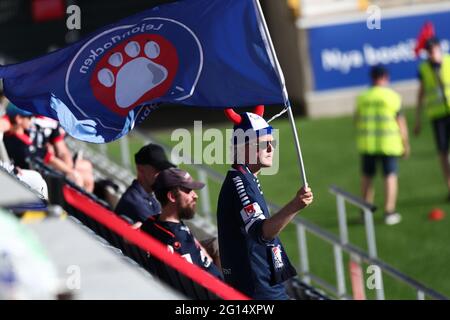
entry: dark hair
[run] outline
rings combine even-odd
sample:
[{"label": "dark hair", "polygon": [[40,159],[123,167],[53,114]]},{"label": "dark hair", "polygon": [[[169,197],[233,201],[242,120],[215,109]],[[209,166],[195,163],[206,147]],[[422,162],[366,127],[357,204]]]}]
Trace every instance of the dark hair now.
[{"label": "dark hair", "polygon": [[17,115],[12,117],[8,116],[9,121],[11,125],[15,125],[17,124],[17,120],[16,119]]},{"label": "dark hair", "polygon": [[375,66],[371,68],[370,73],[371,80],[374,81],[382,78],[389,75],[389,74],[388,70],[384,67],[380,65],[381,66]]},{"label": "dark hair", "polygon": [[158,201],[160,202],[161,206],[162,207],[163,207],[168,204],[169,201],[167,195],[168,192],[173,192],[176,194],[178,191],[178,187],[172,187],[170,188],[165,188],[154,190],[155,195]]},{"label": "dark hair", "polygon": [[428,52],[431,51],[432,48],[436,46],[440,46],[440,42],[438,38],[434,37],[433,37],[429,39],[425,42],[425,48]]}]

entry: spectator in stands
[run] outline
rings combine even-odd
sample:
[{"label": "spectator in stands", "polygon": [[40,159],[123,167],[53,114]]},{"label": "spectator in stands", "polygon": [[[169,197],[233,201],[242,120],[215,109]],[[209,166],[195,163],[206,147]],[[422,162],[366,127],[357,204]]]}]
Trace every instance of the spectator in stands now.
[{"label": "spectator in stands", "polygon": [[192,234],[188,227],[183,223],[183,219],[188,220],[194,218],[196,207],[196,203],[198,196],[194,190],[198,190],[204,187],[203,183],[194,181],[188,172],[182,170],[177,168],[170,168],[160,172],[155,181],[153,188],[156,196],[162,206],[162,213],[149,217],[142,225],[141,230],[148,233],[168,246],[169,251],[178,253],[189,262],[197,265],[209,272],[215,276],[222,279],[222,275],[207,252]]},{"label": "spectator in stands", "polygon": [[[44,199],[48,200],[48,188],[46,183],[41,174],[33,170],[29,170],[29,164],[24,160],[31,156],[30,150],[27,144],[29,142],[25,133],[19,129],[16,130],[15,134],[12,134],[13,131],[7,131],[4,140],[6,141],[1,141],[1,161],[0,165],[10,173],[16,175],[19,179],[27,184],[30,188],[34,190]],[[19,109],[8,109],[7,121],[10,125],[11,130],[11,123],[9,119],[9,115],[13,118],[14,128],[20,123],[22,124],[22,128],[27,128],[32,114]],[[14,157],[19,159],[16,163],[12,164],[9,154],[10,152]]]},{"label": "spectator in stands", "polygon": [[23,169],[30,169],[30,165],[29,160],[34,156],[40,157],[47,162],[51,155],[43,150],[39,150],[39,153],[36,153],[36,149],[32,147],[32,141],[27,131],[30,129],[33,115],[29,112],[18,108],[13,105],[9,105],[7,109],[7,115],[11,124],[11,129],[4,135],[4,143],[9,155],[16,166]]},{"label": "spectator in stands", "polygon": [[397,160],[399,156],[408,157],[410,152],[407,123],[405,118],[401,113],[401,96],[388,87],[389,81],[388,70],[380,66],[372,67],[370,74],[372,86],[358,96],[355,116],[357,131],[357,146],[362,160],[362,175],[361,186],[363,198],[366,202],[373,203],[374,199],[373,177],[375,176],[377,162],[382,163],[383,167],[385,192],[384,211],[384,219],[386,224],[393,225],[401,222],[401,216],[396,210],[398,187],[398,167]]},{"label": "spectator in stands", "polygon": [[421,131],[421,125],[422,111],[424,108],[428,118],[431,120],[437,149],[444,179],[448,190],[448,199],[450,202],[450,167],[448,158],[450,135],[450,55],[443,54],[439,40],[435,38],[427,39],[425,46],[428,55],[428,59],[420,64],[419,69],[420,88],[419,89],[414,132],[418,136]]},{"label": "spectator in stands", "polygon": [[53,168],[60,171],[77,184],[81,186],[83,181],[80,175],[71,167],[58,158],[46,147],[40,148],[35,147],[28,133],[32,123],[32,114],[18,108],[12,104],[9,104],[7,110],[7,114],[11,123],[11,129],[4,135],[4,143],[7,150],[8,154],[13,161],[15,166],[24,169],[31,169],[31,161],[36,158],[41,160],[48,165]]},{"label": "spectator in stands", "polygon": [[233,138],[234,154],[234,163],[223,182],[218,201],[218,227],[220,255],[223,275],[227,283],[254,299],[264,299],[268,300],[289,299],[283,282],[296,275],[296,271],[291,264],[279,239],[278,235],[297,214],[299,210],[303,209],[313,202],[313,195],[310,189],[304,187],[299,190],[294,198],[277,213],[271,217],[261,188],[257,176],[262,168],[272,166],[272,160],[274,149],[276,145],[272,133],[272,127],[259,115],[252,113],[243,113],[234,117],[233,122],[235,122]]},{"label": "spectator in stands", "polygon": [[175,167],[173,164],[168,161],[163,148],[155,144],[148,144],[140,149],[135,155],[135,161],[137,173],[137,179],[133,181],[131,185],[124,193],[116,206],[115,211],[119,215],[128,217],[133,223],[146,221],[150,216],[161,213],[161,207],[154,195],[153,190],[153,184],[160,171]]},{"label": "spectator in stands", "polygon": [[8,116],[6,113],[6,108],[8,104],[8,99],[5,97],[2,89],[0,89],[0,166],[8,172],[15,175],[19,179],[23,182],[27,184],[30,188],[36,191],[41,197],[43,199],[48,200],[48,188],[46,183],[42,176],[37,172],[33,170],[27,170],[15,168],[12,164],[7,151],[3,142],[4,133],[10,130],[11,124]]},{"label": "spectator in stands", "polygon": [[49,148],[54,155],[65,163],[68,167],[73,168],[74,171],[78,173],[82,181],[82,187],[88,192],[92,193],[94,189],[94,182],[93,167],[91,163],[79,156],[73,156],[65,141],[65,133],[63,129],[56,120],[42,116],[33,117],[33,123],[30,129],[30,136],[33,141],[34,146],[38,149],[42,149]]}]

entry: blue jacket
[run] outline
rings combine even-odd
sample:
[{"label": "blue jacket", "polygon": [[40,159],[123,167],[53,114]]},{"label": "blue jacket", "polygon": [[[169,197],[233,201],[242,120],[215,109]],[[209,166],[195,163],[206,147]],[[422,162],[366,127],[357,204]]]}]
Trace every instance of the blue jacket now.
[{"label": "blue jacket", "polygon": [[270,217],[268,209],[258,180],[245,165],[236,165],[227,175],[221,189],[218,202],[218,233],[221,262],[225,281],[240,291],[255,299],[265,299],[269,300],[288,299],[283,282],[297,274],[291,264],[278,237],[268,242],[262,236],[262,227],[264,220]]},{"label": "blue jacket", "polygon": [[117,214],[125,216],[129,218],[134,222],[143,222],[148,219],[148,217],[161,213],[161,207],[158,201],[153,194],[148,194],[136,179],[124,193],[116,206],[115,211]]},{"label": "blue jacket", "polygon": [[192,234],[189,229],[182,221],[178,223],[162,221],[159,221],[159,215],[151,217],[143,223],[141,230],[149,234],[164,244],[167,245],[170,252],[176,252],[189,262],[198,266],[220,279],[224,280],[219,270],[216,266],[201,250],[199,244]]}]

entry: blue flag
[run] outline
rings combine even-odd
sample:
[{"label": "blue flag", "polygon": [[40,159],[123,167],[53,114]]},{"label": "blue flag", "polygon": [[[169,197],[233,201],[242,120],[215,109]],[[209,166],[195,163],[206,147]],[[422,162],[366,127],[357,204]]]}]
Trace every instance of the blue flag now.
[{"label": "blue flag", "polygon": [[0,67],[0,78],[3,78],[5,94],[14,104],[23,109],[58,120],[69,134],[83,141],[103,143],[117,139],[126,134],[160,104],[169,103],[191,106],[219,108],[234,106],[253,106],[259,104],[278,104],[284,102],[282,90],[275,66],[275,59],[267,48],[267,40],[254,0],[186,0],[156,7],[102,28],[83,40],[44,56],[22,63]]}]

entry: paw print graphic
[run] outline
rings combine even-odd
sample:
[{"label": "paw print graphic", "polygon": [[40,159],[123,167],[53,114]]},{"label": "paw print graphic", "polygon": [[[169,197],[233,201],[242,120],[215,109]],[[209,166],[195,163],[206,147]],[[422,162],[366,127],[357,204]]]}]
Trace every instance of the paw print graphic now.
[{"label": "paw print graphic", "polygon": [[110,54],[105,55],[99,62],[95,69],[91,77],[91,85],[94,94],[97,99],[115,112],[125,116],[131,109],[143,103],[162,96],[169,90],[175,76],[178,66],[178,61],[176,50],[173,45],[160,36],[138,35],[119,45],[112,49]]}]

